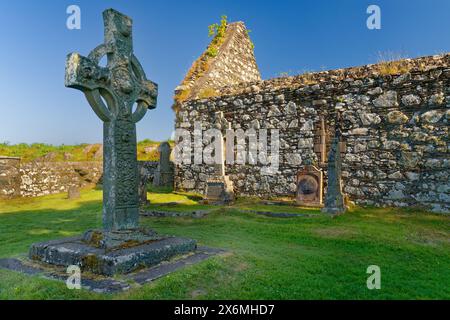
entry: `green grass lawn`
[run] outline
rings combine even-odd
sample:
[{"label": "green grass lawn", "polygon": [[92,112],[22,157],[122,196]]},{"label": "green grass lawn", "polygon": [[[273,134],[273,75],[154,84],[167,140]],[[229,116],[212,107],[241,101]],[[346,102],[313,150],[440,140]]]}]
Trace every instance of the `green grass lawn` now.
[{"label": "green grass lawn", "polygon": [[[349,213],[333,219],[323,215],[317,210],[265,205],[246,199],[241,199],[232,207],[208,206],[216,209],[203,219],[182,218],[143,218],[140,222],[162,233],[190,237],[198,240],[199,244],[227,249],[228,253],[185,268],[147,285],[114,295],[102,295],[82,290],[68,290],[64,283],[0,270],[0,299],[367,299],[450,299],[450,217],[403,209],[355,208]],[[0,201],[0,258],[20,256],[26,253],[31,243],[78,234],[101,225],[101,191],[86,190],[80,200],[67,200],[63,194],[31,199]],[[197,203],[198,198],[189,194],[164,192],[148,194],[153,207],[186,210],[205,208]],[[312,217],[276,218],[258,215],[241,210],[318,213]],[[368,290],[366,286],[368,265],[378,265],[381,269],[381,290]],[[168,206],[166,202],[178,202]]]},{"label": "green grass lawn", "polygon": [[[12,145],[6,142],[0,144],[0,155],[5,156],[20,157],[22,162],[29,162],[43,157],[52,153],[52,158],[45,161],[97,161],[101,159],[95,158],[95,154],[98,150],[101,144],[87,145],[89,144],[71,145],[60,145],[58,146],[41,143],[26,144],[24,143],[16,144]],[[139,161],[159,161],[159,153],[157,149],[159,142],[146,139],[137,143],[137,156]],[[173,141],[169,141],[170,142],[173,148]],[[65,159],[65,156],[69,156],[69,159]]]}]

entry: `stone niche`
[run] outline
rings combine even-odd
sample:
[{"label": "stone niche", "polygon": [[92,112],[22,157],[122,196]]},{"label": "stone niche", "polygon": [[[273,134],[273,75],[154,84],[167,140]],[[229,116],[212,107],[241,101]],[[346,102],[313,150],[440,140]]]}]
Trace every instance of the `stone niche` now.
[{"label": "stone niche", "polygon": [[303,169],[298,172],[297,177],[297,188],[296,201],[298,205],[303,206],[323,206],[323,174],[321,170],[316,167],[312,165],[305,165]]}]

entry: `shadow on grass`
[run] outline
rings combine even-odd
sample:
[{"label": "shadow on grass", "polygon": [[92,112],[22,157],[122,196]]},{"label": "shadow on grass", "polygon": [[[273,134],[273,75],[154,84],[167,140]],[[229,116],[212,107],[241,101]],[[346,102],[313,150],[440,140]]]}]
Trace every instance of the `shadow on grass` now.
[{"label": "shadow on grass", "polygon": [[150,193],[161,194],[171,194],[183,196],[192,201],[199,201],[203,199],[203,196],[199,195],[200,194],[189,193],[180,191],[176,191],[171,187],[156,187],[152,185],[148,185],[146,190]]},{"label": "shadow on grass", "polygon": [[[199,244],[229,250],[231,255],[215,258],[179,271],[153,283],[114,297],[118,298],[163,299],[178,299],[189,298],[191,292],[206,288],[204,299],[382,299],[446,298],[450,296],[449,281],[450,253],[448,244],[450,220],[446,217],[398,209],[378,209],[356,208],[353,212],[331,219],[324,216],[312,219],[297,218],[281,219],[241,212],[241,208],[260,206],[272,209],[277,206],[242,200],[236,203],[237,207],[213,206],[219,210],[210,214],[205,219],[181,218],[169,218],[141,219],[142,225],[154,228],[161,234],[177,235],[198,240]],[[87,230],[101,226],[101,200],[97,198],[100,194],[94,193],[82,195],[81,201],[66,200],[55,196],[43,198],[27,204],[7,204],[0,215],[0,257],[12,257],[26,253],[32,243],[79,234]],[[88,298],[95,297],[89,293],[69,291],[61,284],[0,270],[0,298],[21,298],[25,297],[48,298],[76,298],[76,294]],[[373,264],[380,265],[386,286],[382,290],[371,291],[366,288],[367,266]],[[181,209],[205,206],[192,202],[174,206]],[[284,212],[287,206],[280,206]]]},{"label": "shadow on grass", "polygon": [[173,192],[173,188],[171,187],[154,187],[150,182],[147,186],[147,191],[151,193],[164,194],[174,193]]},{"label": "shadow on grass", "polygon": [[102,212],[101,201],[86,201],[74,208],[68,209],[45,209],[27,210],[12,212],[3,212],[0,216],[0,241],[3,245],[0,248],[0,257],[12,256],[27,252],[29,247],[32,243],[71,236],[80,234],[87,230],[100,227],[102,220]]}]

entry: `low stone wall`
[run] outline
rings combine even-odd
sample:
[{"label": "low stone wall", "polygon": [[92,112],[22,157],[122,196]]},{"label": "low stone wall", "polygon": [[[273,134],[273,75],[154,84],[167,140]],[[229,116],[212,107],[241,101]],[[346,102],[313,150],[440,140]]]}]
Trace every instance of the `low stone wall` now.
[{"label": "low stone wall", "polygon": [[20,195],[20,159],[21,158],[7,157],[0,156],[0,199],[8,198],[12,198]]},{"label": "low stone wall", "polygon": [[[275,174],[261,175],[261,165],[226,165],[226,173],[234,183],[235,191],[238,195],[250,195],[268,198],[274,196],[294,196],[296,191],[296,175],[305,163],[318,163],[318,156],[316,146],[318,130],[324,118],[328,142],[332,136],[338,113],[342,116],[343,138],[347,146],[343,153],[343,189],[350,199],[360,204],[386,206],[420,206],[439,212],[450,212],[449,156],[450,148],[449,128],[450,118],[450,55],[407,60],[408,72],[394,75],[381,75],[376,71],[380,66],[370,66],[333,71],[311,75],[308,81],[301,77],[294,77],[243,84],[239,86],[222,90],[223,96],[201,100],[190,100],[183,103],[178,114],[176,128],[188,130],[194,138],[194,121],[202,121],[204,131],[214,123],[215,112],[221,111],[234,129],[268,129],[270,146],[270,129],[280,129],[280,168]],[[208,165],[181,164],[176,166],[175,181],[176,188],[204,193],[207,180],[214,168]],[[326,166],[322,166],[326,186]],[[203,147],[211,142],[203,140]]]},{"label": "low stone wall", "polygon": [[20,195],[24,197],[32,197],[45,195],[63,192],[67,192],[69,187],[73,186],[78,187],[84,187],[90,185],[96,185],[101,181],[102,175],[102,162],[32,162],[22,164],[20,168],[20,176],[21,180],[20,191]]},{"label": "low stone wall", "polygon": [[[57,162],[37,161],[20,164],[20,158],[0,157],[0,198],[27,197],[33,197],[65,192],[72,186],[79,188],[101,184],[103,172],[103,164],[101,161],[81,162]],[[158,166],[158,162],[144,161],[139,161],[140,173],[145,175],[148,181],[152,181]]]}]

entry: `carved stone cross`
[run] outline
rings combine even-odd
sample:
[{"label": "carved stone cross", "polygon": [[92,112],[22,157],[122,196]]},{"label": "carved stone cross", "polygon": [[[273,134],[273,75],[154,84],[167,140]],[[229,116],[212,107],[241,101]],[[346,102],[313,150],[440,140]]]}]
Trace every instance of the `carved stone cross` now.
[{"label": "carved stone cross", "polygon": [[[132,19],[112,9],[107,9],[103,14],[105,33],[105,42],[97,47],[86,58],[75,52],[68,55],[66,64],[65,85],[82,91],[85,95],[90,105],[99,118],[104,122],[104,133],[103,218],[103,227],[105,231],[113,231],[138,228],[139,207],[138,194],[138,171],[136,149],[136,123],[142,119],[148,109],[156,108],[157,85],[147,79],[142,67],[133,53],[132,40]],[[106,68],[99,66],[100,59],[106,55],[108,60]],[[135,103],[137,105],[136,110],[132,110]]]},{"label": "carved stone cross", "polygon": [[215,203],[228,204],[234,201],[234,194],[233,183],[225,173],[225,150],[224,135],[226,135],[227,130],[231,129],[231,123],[226,120],[222,112],[215,112],[214,117],[213,128],[218,130],[218,134],[214,138],[219,140],[215,151],[216,155],[215,160],[213,176],[207,181],[206,194],[206,201],[213,204]]},{"label": "carved stone cross", "polygon": [[341,134],[338,128],[332,141],[328,159],[328,173],[327,171],[328,178],[327,187],[327,191],[325,199],[325,206],[321,211],[332,214],[340,214],[345,212],[347,208],[345,205],[344,196],[342,191],[341,168],[341,162],[342,164],[340,145]]}]

